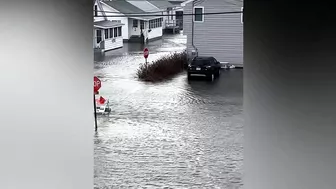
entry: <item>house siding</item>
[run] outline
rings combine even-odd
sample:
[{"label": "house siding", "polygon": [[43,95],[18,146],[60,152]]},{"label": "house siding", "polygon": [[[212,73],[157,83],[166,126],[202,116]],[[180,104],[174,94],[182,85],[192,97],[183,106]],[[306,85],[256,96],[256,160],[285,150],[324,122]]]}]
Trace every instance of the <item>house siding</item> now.
[{"label": "house siding", "polygon": [[[105,49],[103,50],[107,51],[123,47],[123,38],[121,37],[117,37],[115,38],[105,39],[104,44],[105,42]],[[113,40],[113,39],[115,39],[114,43]]]},{"label": "house siding", "polygon": [[163,34],[162,29],[162,27],[158,27],[160,28],[155,28],[151,29],[151,32],[148,32],[148,39],[151,40],[157,39],[162,37],[162,32]]},{"label": "house siding", "polygon": [[[194,44],[198,51],[198,56],[212,56],[221,62],[227,62],[239,66],[243,66],[243,25],[241,22],[241,13],[237,13],[233,14],[211,15],[204,15],[204,22],[194,22]],[[204,7],[204,12],[218,12],[241,11],[242,4],[238,1],[231,0],[223,1],[204,0],[204,1],[198,4],[196,2],[195,6],[200,6]],[[192,22],[193,16],[186,15],[183,19],[184,34],[187,35],[187,51],[189,52],[193,50],[192,41]],[[192,3],[188,3],[184,8],[184,13],[189,14],[193,13]]]},{"label": "house siding", "polygon": [[131,18],[127,19],[129,20],[128,22],[129,34],[128,39],[133,36],[140,36],[141,32],[140,25],[140,20],[137,20],[138,25],[137,27],[133,27],[133,20],[135,20]]}]

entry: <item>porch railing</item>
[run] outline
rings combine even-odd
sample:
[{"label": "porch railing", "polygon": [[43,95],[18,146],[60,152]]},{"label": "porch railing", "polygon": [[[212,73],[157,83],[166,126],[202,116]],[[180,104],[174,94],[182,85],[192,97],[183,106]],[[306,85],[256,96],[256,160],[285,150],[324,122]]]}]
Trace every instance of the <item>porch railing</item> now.
[{"label": "porch railing", "polygon": [[175,20],[165,20],[165,27],[170,28],[183,28],[183,20],[179,19]]}]

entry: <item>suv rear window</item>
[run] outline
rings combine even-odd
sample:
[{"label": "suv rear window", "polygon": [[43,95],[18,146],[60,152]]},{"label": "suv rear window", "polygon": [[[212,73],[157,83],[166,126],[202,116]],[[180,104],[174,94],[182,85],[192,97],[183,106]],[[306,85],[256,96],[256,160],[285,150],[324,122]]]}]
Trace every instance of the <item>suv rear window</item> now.
[{"label": "suv rear window", "polygon": [[211,63],[210,59],[194,59],[191,64],[192,65],[198,66],[211,65]]}]

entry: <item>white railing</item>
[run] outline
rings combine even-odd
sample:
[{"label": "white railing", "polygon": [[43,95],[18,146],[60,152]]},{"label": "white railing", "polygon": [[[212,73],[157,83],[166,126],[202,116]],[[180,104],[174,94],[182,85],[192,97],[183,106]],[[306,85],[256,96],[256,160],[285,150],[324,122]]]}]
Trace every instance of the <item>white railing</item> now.
[{"label": "white railing", "polygon": [[166,20],[165,22],[165,26],[168,27],[175,27],[182,28],[183,26],[183,21],[181,20]]}]

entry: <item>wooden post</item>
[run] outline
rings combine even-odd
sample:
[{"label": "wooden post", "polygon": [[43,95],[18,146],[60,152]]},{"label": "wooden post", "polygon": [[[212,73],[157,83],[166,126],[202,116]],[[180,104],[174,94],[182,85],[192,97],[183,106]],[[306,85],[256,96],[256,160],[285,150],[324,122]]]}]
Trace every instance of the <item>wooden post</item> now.
[{"label": "wooden post", "polygon": [[97,119],[96,106],[95,94],[93,94],[93,98],[94,108],[94,112],[95,126],[95,131],[97,131]]}]

